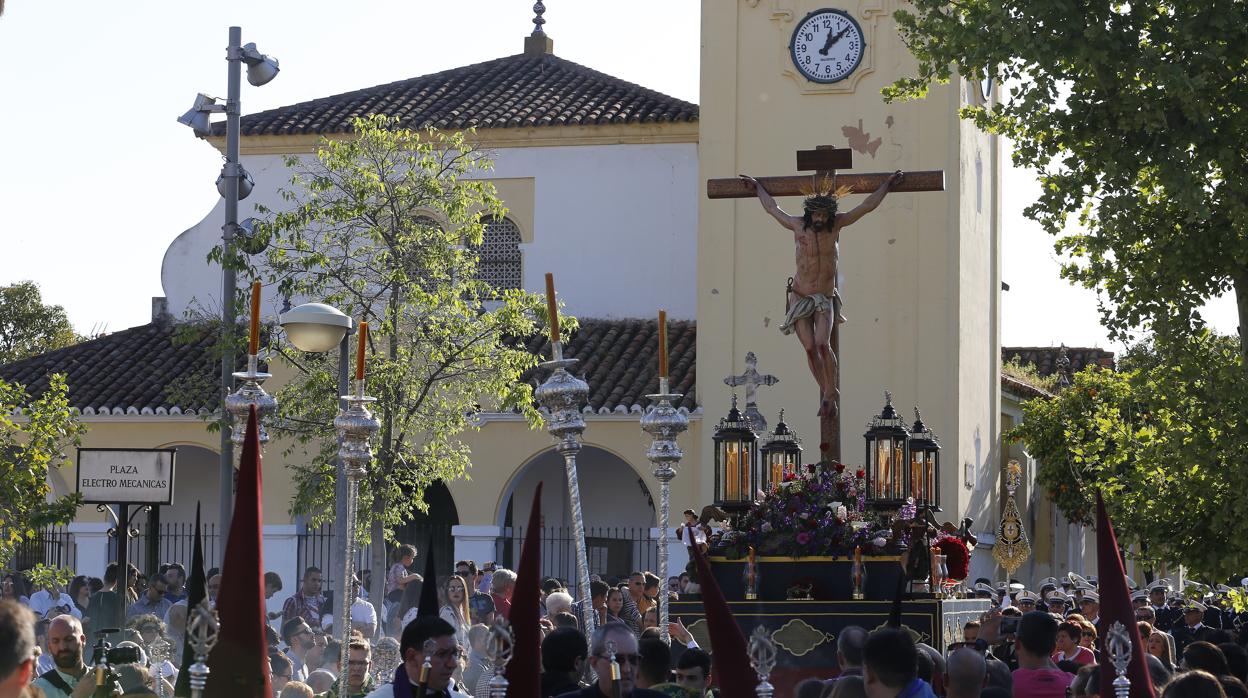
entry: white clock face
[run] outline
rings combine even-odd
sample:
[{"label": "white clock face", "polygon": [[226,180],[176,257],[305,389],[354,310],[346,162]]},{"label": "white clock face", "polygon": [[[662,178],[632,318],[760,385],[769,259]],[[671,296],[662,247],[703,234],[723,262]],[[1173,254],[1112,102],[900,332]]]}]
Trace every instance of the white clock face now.
[{"label": "white clock face", "polygon": [[844,11],[832,9],[822,9],[811,13],[798,25],[792,37],[790,46],[792,58],[796,67],[809,80],[821,83],[833,83],[845,79],[858,67],[864,54],[865,42],[862,30],[858,23]]}]

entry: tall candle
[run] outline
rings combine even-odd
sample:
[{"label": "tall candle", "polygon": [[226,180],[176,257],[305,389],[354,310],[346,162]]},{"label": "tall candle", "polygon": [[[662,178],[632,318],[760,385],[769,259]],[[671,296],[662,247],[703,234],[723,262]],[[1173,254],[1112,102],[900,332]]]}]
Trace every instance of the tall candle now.
[{"label": "tall candle", "polygon": [[546,293],[546,298],[549,317],[550,329],[550,334],[552,343],[558,343],[560,340],[560,334],[557,303],[556,304],[553,273],[545,273]]},{"label": "tall candle", "polygon": [[365,376],[365,366],[366,346],[368,334],[368,322],[360,322],[358,329],[358,342],[356,358],[356,363],[355,380],[363,380]]},{"label": "tall candle", "polygon": [[659,365],[659,378],[665,378],[669,377],[667,335],[667,323],[665,310],[660,310],[658,324],[659,354],[658,353]]},{"label": "tall candle", "polygon": [[260,280],[256,280],[252,283],[250,302],[250,324],[249,347],[249,355],[257,355],[259,347],[260,306],[261,284]]}]

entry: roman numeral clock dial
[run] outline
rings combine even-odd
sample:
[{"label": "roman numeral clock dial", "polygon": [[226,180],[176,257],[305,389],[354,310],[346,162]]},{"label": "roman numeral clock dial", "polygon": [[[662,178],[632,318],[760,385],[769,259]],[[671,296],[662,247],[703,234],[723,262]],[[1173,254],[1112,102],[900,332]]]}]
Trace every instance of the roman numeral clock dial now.
[{"label": "roman numeral clock dial", "polygon": [[797,26],[791,39],[790,46],[792,59],[799,72],[809,80],[818,83],[834,83],[848,78],[861,62],[866,47],[863,32],[858,22],[842,10],[826,8],[809,13]]}]

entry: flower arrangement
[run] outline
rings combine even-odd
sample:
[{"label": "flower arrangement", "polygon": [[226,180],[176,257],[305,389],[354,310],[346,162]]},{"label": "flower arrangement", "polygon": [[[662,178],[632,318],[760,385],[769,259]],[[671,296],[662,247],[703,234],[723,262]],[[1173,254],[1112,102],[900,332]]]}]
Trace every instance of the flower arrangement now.
[{"label": "flower arrangement", "polygon": [[725,554],[731,558],[741,558],[751,546],[761,555],[800,557],[807,556],[850,557],[857,546],[867,555],[893,554],[897,553],[888,528],[868,518],[864,510],[863,494],[865,473],[861,470],[850,471],[841,463],[803,467],[801,475],[787,475],[783,482],[776,484],[747,512],[742,515],[732,536],[726,536],[722,543]]}]

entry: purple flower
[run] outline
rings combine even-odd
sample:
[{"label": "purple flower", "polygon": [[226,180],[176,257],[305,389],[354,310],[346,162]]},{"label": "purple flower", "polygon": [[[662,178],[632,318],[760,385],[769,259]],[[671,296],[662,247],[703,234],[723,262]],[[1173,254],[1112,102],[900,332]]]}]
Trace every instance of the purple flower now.
[{"label": "purple flower", "polygon": [[797,543],[804,546],[810,543],[811,537],[810,533],[804,532],[799,532],[796,536]]}]

